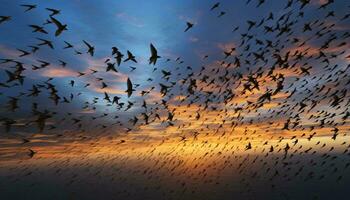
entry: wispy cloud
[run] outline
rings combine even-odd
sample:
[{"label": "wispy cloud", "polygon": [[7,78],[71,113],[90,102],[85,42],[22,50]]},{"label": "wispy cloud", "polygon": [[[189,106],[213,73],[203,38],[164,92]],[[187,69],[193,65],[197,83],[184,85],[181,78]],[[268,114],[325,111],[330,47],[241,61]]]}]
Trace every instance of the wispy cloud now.
[{"label": "wispy cloud", "polygon": [[73,77],[77,76],[78,73],[68,68],[48,68],[41,71],[41,75],[45,77]]},{"label": "wispy cloud", "polygon": [[140,19],[133,16],[126,14],[128,13],[121,12],[116,14],[117,18],[121,19],[122,20],[127,23],[137,27],[140,28],[145,26],[144,22]]}]

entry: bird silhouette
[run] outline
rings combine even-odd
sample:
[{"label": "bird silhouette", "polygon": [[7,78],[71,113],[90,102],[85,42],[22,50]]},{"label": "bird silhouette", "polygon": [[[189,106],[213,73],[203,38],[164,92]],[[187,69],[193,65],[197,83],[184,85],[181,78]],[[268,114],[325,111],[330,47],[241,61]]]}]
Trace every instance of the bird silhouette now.
[{"label": "bird silhouette", "polygon": [[[55,36],[59,36],[64,30],[68,30],[67,27],[67,25],[65,24],[63,24],[56,19],[51,16],[50,17],[51,21],[56,25],[57,29],[55,33]],[[86,46],[90,46],[85,42],[84,43],[88,45]]]},{"label": "bird silhouette", "polygon": [[95,48],[88,43],[84,40],[83,41],[84,43],[88,48],[87,54],[88,52],[92,57],[94,54]]},{"label": "bird silhouette", "polygon": [[0,16],[0,24],[1,24],[5,22],[10,21],[12,19],[11,16]]},{"label": "bird silhouette", "polygon": [[126,62],[130,60],[136,63],[137,63],[137,62],[134,55],[129,51],[127,51],[127,55],[128,57],[123,61]]},{"label": "bird silhouette", "polygon": [[27,12],[36,8],[37,8],[37,5],[33,4],[21,4],[23,5],[19,5],[21,6],[27,9],[24,11]]},{"label": "bird silhouette", "polygon": [[133,91],[136,91],[133,89],[133,85],[130,79],[128,77],[127,82],[127,90],[124,92],[126,92],[128,97],[130,97],[131,96]]},{"label": "bird silhouette", "polygon": [[186,32],[194,26],[194,24],[189,22],[186,22],[187,27],[186,28],[184,32]]},{"label": "bird silhouette", "polygon": [[149,64],[152,64],[152,62],[154,66],[155,65],[157,61],[158,58],[160,58],[160,56],[158,56],[156,48],[152,45],[154,44],[150,44],[151,57],[149,59]]}]

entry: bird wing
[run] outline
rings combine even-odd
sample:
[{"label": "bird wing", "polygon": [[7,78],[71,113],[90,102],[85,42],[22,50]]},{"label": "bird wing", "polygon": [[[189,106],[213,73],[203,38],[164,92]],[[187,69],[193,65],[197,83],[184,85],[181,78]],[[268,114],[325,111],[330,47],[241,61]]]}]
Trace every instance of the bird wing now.
[{"label": "bird wing", "polygon": [[130,97],[132,92],[132,83],[130,79],[128,77],[127,82],[127,87],[128,97]]},{"label": "bird wing", "polygon": [[83,39],[84,44],[89,48],[93,47],[92,46],[84,40]]},{"label": "bird wing", "polygon": [[154,48],[153,44],[150,44],[150,48],[152,56],[152,57],[157,56],[157,51],[155,47]]},{"label": "bird wing", "polygon": [[60,29],[63,25],[56,19],[51,16],[50,17],[51,21]]}]

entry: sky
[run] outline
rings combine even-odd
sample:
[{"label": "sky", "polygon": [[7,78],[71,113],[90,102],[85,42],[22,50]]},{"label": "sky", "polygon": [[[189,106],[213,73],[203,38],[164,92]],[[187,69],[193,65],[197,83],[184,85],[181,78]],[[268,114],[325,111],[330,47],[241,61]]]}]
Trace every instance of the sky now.
[{"label": "sky", "polygon": [[[127,159],[139,161],[137,155],[153,156],[153,148],[160,148],[159,155],[176,152],[175,157],[186,157],[184,163],[190,162],[182,170],[193,168],[196,163],[190,163],[191,158],[202,159],[202,151],[208,151],[214,146],[227,145],[238,151],[254,150],[253,154],[265,154],[273,145],[282,158],[285,147],[295,143],[292,150],[310,152],[325,152],[321,144],[335,147],[329,151],[341,154],[349,148],[346,140],[349,129],[349,78],[350,54],[349,50],[350,4],[346,1],[309,0],[304,6],[299,0],[250,0],[190,1],[186,0],[170,1],[160,0],[144,1],[122,0],[118,1],[106,0],[18,1],[2,0],[0,16],[11,16],[11,20],[0,23],[0,123],[0,149],[4,152],[0,159],[11,162],[20,160],[27,156],[29,149],[34,149],[42,160],[38,163],[54,160],[61,162],[56,156],[66,148],[79,149],[71,153],[73,157],[85,154],[91,155],[90,162],[96,162],[99,151],[89,145],[97,145],[109,155],[117,160],[124,157],[113,151],[114,145],[129,144],[133,149],[125,149]],[[45,24],[52,14],[47,8],[59,10],[59,14],[51,16],[68,27],[59,36],[55,36],[56,24]],[[115,46],[124,56],[120,65],[114,64],[118,72],[106,71],[108,63],[117,63],[111,51]],[[22,63],[25,69],[19,72],[24,77],[24,83],[9,79],[8,73],[17,71],[16,61]],[[159,57],[155,65],[149,63],[151,43],[156,49]],[[224,159],[216,149],[211,151],[220,167]],[[29,25],[40,25],[48,34],[33,31]],[[129,98],[127,92],[127,79],[131,81],[134,91]],[[52,41],[54,48],[39,44],[41,39]],[[134,55],[137,62],[125,61],[128,51]],[[36,4],[36,8],[25,12],[24,4]],[[94,47],[94,56],[90,55],[85,41]],[[108,102],[106,95],[112,100],[117,95],[120,104]],[[180,151],[197,152],[192,156],[180,155]],[[40,90],[38,97],[30,95],[34,87]],[[53,93],[59,97],[57,105],[52,99]],[[64,49],[66,42],[73,44],[73,48]],[[35,69],[44,62],[50,63],[43,68]],[[31,52],[31,46],[39,47],[39,51]],[[29,55],[21,56],[21,50],[28,51]],[[186,31],[187,23],[192,23],[193,27]],[[66,66],[60,65],[61,60],[65,62]],[[164,92],[162,85],[168,88]],[[316,161],[323,160],[315,156]],[[40,123],[43,117],[45,124]]]}]

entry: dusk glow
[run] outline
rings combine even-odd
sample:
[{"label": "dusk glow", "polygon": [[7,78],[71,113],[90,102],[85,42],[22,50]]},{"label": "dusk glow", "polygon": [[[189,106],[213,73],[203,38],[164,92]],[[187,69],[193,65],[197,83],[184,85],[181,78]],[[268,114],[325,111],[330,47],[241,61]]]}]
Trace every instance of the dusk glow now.
[{"label": "dusk glow", "polygon": [[164,1],[100,0],[22,1],[5,0],[1,1],[0,23],[0,199],[166,199],[212,200],[244,199],[347,199],[350,180],[349,106],[350,60],[350,2],[343,0],[259,0],[212,1],[189,0]]}]

